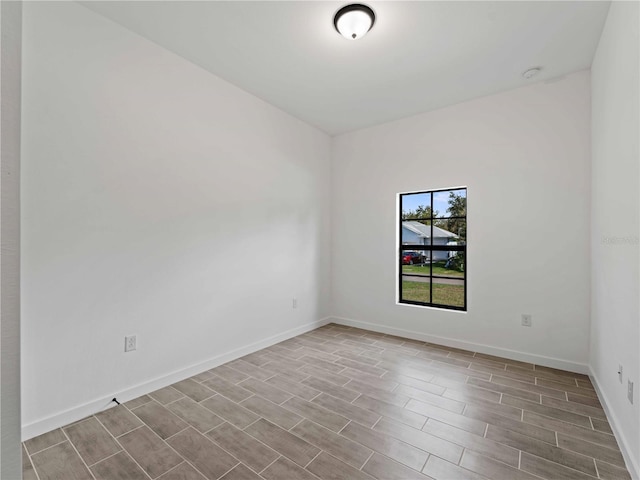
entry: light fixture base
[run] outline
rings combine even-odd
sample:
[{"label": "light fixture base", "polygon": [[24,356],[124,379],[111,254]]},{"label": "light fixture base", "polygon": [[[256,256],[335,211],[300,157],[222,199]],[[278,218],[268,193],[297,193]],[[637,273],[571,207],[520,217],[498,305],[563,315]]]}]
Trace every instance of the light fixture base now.
[{"label": "light fixture base", "polygon": [[334,16],[334,26],[337,32],[346,38],[351,40],[355,40],[363,37],[374,25],[376,18],[374,11],[366,5],[362,4],[349,4],[339,9]]}]

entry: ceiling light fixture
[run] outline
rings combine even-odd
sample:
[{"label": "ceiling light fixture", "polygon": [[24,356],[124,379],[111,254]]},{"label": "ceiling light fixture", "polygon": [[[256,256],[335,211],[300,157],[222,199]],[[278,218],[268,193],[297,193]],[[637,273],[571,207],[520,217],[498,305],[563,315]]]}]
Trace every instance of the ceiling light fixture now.
[{"label": "ceiling light fixture", "polygon": [[525,79],[529,79],[533,77],[538,74],[541,70],[541,67],[535,67],[527,70],[522,73],[522,75]]},{"label": "ceiling light fixture", "polygon": [[334,26],[339,33],[347,39],[354,40],[361,38],[370,30],[375,22],[375,12],[369,7],[362,4],[351,4],[343,7],[334,15]]}]

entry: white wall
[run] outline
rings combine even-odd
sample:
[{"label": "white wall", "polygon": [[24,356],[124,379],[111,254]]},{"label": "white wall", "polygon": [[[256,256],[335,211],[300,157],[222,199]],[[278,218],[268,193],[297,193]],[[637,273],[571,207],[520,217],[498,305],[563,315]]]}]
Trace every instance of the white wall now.
[{"label": "white wall", "polygon": [[[612,2],[592,67],[592,282],[591,286],[592,310],[590,363],[601,394],[606,400],[609,415],[619,439],[623,439],[629,468],[635,470],[635,478],[640,478],[640,312],[639,304],[640,280],[640,179],[639,64],[640,49],[639,20],[640,10],[637,2]],[[634,404],[628,403],[627,396],[627,379],[634,381]],[[618,364],[623,364],[623,384],[618,383]]]},{"label": "white wall", "polygon": [[[330,137],[75,3],[62,2],[25,3],[24,9],[23,160],[23,283],[23,425],[26,438],[104,406],[114,395],[125,391],[121,399],[194,371],[190,366],[215,363],[214,357],[278,336],[295,333],[328,315],[329,195]],[[124,336],[138,335],[138,351],[124,354]],[[298,297],[298,310],[292,310],[293,297]]]},{"label": "white wall", "polygon": [[[347,322],[437,341],[585,372],[588,355],[589,306],[590,91],[589,72],[582,71],[548,83],[536,84],[334,138],[332,166],[332,285],[333,313]],[[396,247],[397,217],[396,196],[400,192],[468,186],[468,313],[396,304]],[[522,312],[534,315],[531,329],[519,325]],[[367,232],[367,243],[361,243],[362,232]]]},{"label": "white wall", "polygon": [[22,2],[0,2],[0,141],[0,233],[0,396],[0,479],[20,479],[22,474],[20,435],[21,424],[20,405],[20,238],[20,128],[21,52]]}]

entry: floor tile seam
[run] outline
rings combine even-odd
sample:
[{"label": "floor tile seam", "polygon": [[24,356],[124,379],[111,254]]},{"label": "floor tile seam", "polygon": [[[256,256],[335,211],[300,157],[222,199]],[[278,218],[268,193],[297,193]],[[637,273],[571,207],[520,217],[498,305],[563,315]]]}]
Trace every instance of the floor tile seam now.
[{"label": "floor tile seam", "polygon": [[[242,430],[244,432],[250,436],[255,440],[261,443],[270,449],[282,456],[287,456],[282,454],[274,448],[268,445],[261,440],[256,437],[246,430],[252,425],[256,423],[261,420],[263,420],[288,433],[292,435],[298,439],[315,447],[322,451],[321,448],[304,439],[295,433],[280,426],[261,416],[259,419],[253,422]],[[301,421],[305,421],[304,417]]]},{"label": "floor tile seam", "polygon": [[[162,407],[171,415],[173,416],[181,422],[185,424],[186,426],[180,430],[180,431],[170,435],[169,438],[183,431],[189,427],[191,427],[198,431],[198,429],[194,426],[175,413],[164,405],[159,405]],[[160,434],[156,432],[154,428],[142,418],[134,412],[132,412],[142,423],[145,427],[146,426],[155,433],[162,439],[164,440]],[[195,402],[196,401],[188,397],[182,397],[185,398],[189,398]],[[119,439],[122,435],[118,436]],[[132,431],[136,429],[132,429]]]},{"label": "floor tile seam", "polygon": [[307,469],[307,468],[319,455],[323,453],[323,452],[328,454],[328,452],[326,452],[322,449],[319,449],[319,452],[303,467],[306,471]]},{"label": "floor tile seam", "polygon": [[[594,442],[590,440],[586,440],[578,435],[578,433],[574,434],[560,431],[538,425],[530,422],[523,421],[524,425],[529,425],[543,429],[552,432],[556,434],[556,440],[558,434],[580,440],[591,444],[596,447],[600,447],[615,451],[620,451],[619,447],[613,448],[604,444]],[[601,432],[597,430],[590,430],[586,427],[580,426],[566,422],[563,422],[571,426],[578,428],[582,428],[588,432],[590,431],[610,437],[615,441],[615,436],[605,432]],[[557,420],[550,417],[544,417],[554,420]]]},{"label": "floor tile seam", "polygon": [[[214,480],[218,480],[226,475],[233,470],[239,465],[243,463],[241,462],[238,463],[228,470],[224,472],[224,473],[217,477],[217,479],[212,479]],[[204,478],[208,478],[207,476],[203,474]],[[202,473],[201,471],[200,473]],[[246,465],[245,466],[246,468]]]},{"label": "floor tile seam", "polygon": [[[186,395],[184,396],[179,398],[171,401],[163,405],[161,404],[163,407],[168,408],[170,404],[171,405],[185,398],[190,398],[192,397],[187,397]],[[210,398],[209,396],[208,398]],[[191,400],[193,400],[192,398]],[[149,401],[148,403],[150,403]],[[198,401],[197,403],[199,403]]]},{"label": "floor tile seam", "polygon": [[597,477],[597,478],[601,478],[600,475],[596,460],[594,457],[593,461],[594,463],[594,467],[596,471]]},{"label": "floor tile seam", "polygon": [[[348,402],[344,400],[327,393],[323,392],[321,393],[335,400],[341,401],[347,404],[360,409],[379,416],[382,417],[382,415],[376,412],[357,405],[353,404],[361,395],[357,396],[352,402]],[[338,415],[343,416],[348,419],[351,420],[343,414],[327,407],[322,407]],[[378,424],[377,423],[380,419],[379,419],[374,423]],[[356,423],[360,423],[357,420]]]},{"label": "floor tile seam", "polygon": [[123,403],[121,404],[126,407],[129,412],[133,413],[133,409],[134,410],[150,403],[155,400],[147,394],[147,396],[150,400],[142,404],[138,405],[135,407],[130,407],[127,405],[125,404],[129,402],[126,402]]},{"label": "floor tile seam", "polygon": [[486,367],[488,368],[492,368],[499,371],[501,370],[504,371],[508,371],[507,368],[508,364],[496,362],[496,364],[489,364],[485,362],[474,361],[472,359],[469,368],[473,365]]},{"label": "floor tile seam", "polygon": [[[223,446],[214,439],[207,434],[203,434],[207,439],[223,450],[241,463],[257,473],[259,473],[239,459],[239,458],[229,451]],[[259,439],[255,437],[248,432],[243,431],[245,430],[237,429],[249,436],[253,440],[270,450],[280,457],[283,455],[272,447],[268,445]],[[257,420],[251,424],[252,425],[263,418],[262,417]],[[228,422],[233,428],[238,428]],[[215,430],[218,427],[216,427],[208,432]],[[263,419],[267,422],[269,420]],[[277,459],[272,462],[270,462],[274,463]],[[245,428],[249,428],[250,424],[249,426]],[[223,425],[224,423],[219,425]]]},{"label": "floor tile seam", "polygon": [[417,469],[406,464],[392,457],[387,453],[363,444],[355,440],[345,437],[346,438],[372,451],[372,453],[359,469],[361,470],[371,458],[375,454],[377,454],[417,472],[421,472],[432,453],[422,448],[401,439],[374,429],[373,431],[383,436],[388,437],[388,439],[398,442],[427,455],[427,456],[421,469]]},{"label": "floor tile seam", "polygon": [[[347,422],[344,426],[340,428],[340,431],[344,429],[351,421],[351,419],[341,414],[323,406],[318,404],[314,404],[310,401],[307,401],[299,397],[295,396],[291,398],[296,398],[305,402],[310,403],[314,406],[318,408],[326,411],[330,414],[341,418],[347,421]],[[312,421],[312,419],[283,405],[281,406],[290,412],[302,417],[303,420],[307,419]],[[334,432],[334,430],[326,426],[322,425],[323,427],[328,429]],[[338,431],[334,433],[339,433]],[[320,422],[314,422],[319,423]]]},{"label": "floor tile seam", "polygon": [[[517,380],[514,378],[505,377],[496,373],[492,373],[491,376],[495,375],[496,376],[511,381],[515,382],[522,383],[530,387],[537,387],[543,389],[552,390],[559,393],[567,393],[567,391],[559,389],[560,388],[549,387],[545,385],[539,385],[537,382],[533,383],[525,382],[521,380]],[[490,381],[498,385],[504,385],[509,387],[512,385],[501,384],[503,383],[494,382],[492,377]],[[521,387],[520,390],[525,390]],[[511,387],[514,388],[518,388],[520,387]],[[580,395],[584,397],[586,395]]]},{"label": "floor tile seam", "polygon": [[279,460],[281,458],[283,458],[283,455],[278,452],[275,452],[278,454],[277,458],[270,463],[257,473],[260,475],[266,470]]},{"label": "floor tile seam", "polygon": [[[371,429],[390,438],[409,445],[430,455],[436,455],[420,446],[418,446],[391,433],[385,433],[379,430],[376,430],[375,427],[380,420],[384,419],[390,422],[398,422],[391,418],[382,416]],[[446,438],[441,437],[434,433],[428,432],[423,430],[424,426],[421,428],[416,428],[410,425],[400,423],[400,426],[414,430],[419,433],[425,434],[427,436],[436,438],[439,440],[455,445],[463,449],[468,448],[466,447]],[[432,418],[428,417],[424,425]],[[463,431],[468,434],[472,434],[471,432]],[[479,438],[483,438],[478,435],[473,434]],[[439,421],[434,419],[433,419],[435,421]],[[450,426],[456,428],[456,427]]]},{"label": "floor tile seam", "polygon": [[[595,479],[600,478],[598,472],[595,460],[593,457],[588,457],[593,461],[597,477],[587,473],[564,464],[559,463],[544,457],[541,457],[530,452],[522,451],[522,453],[532,456],[554,464],[579,473],[588,477]],[[521,470],[535,476],[540,476],[532,472],[525,469],[519,469]]]},{"label": "floor tile seam", "polygon": [[200,433],[197,429],[187,422],[185,421],[186,426],[179,431],[163,439],[164,441],[168,443],[168,440],[178,435],[186,430],[189,430],[187,429],[192,428]]},{"label": "floor tile seam", "polygon": [[166,386],[149,393],[148,396],[159,403],[162,404],[160,400],[155,398],[152,394],[156,391],[166,389],[168,388],[183,396],[187,396],[184,393],[172,386],[174,385],[172,384]]},{"label": "floor tile seam", "polygon": [[[205,370],[201,372],[194,375],[190,377],[187,378],[200,384],[211,379],[212,378],[216,375],[208,370]],[[208,374],[212,375],[202,380],[196,380],[195,376],[196,377],[198,377],[206,373],[210,373]]]},{"label": "floor tile seam", "polygon": [[[589,430],[588,427],[575,423],[571,422],[570,420],[557,418],[558,417],[553,417],[524,408],[522,413],[528,412],[545,418],[551,420],[558,421],[569,424],[569,425],[582,428]],[[594,428],[593,431],[613,436],[613,435],[607,433]],[[575,414],[577,415],[585,417],[589,419],[593,428],[593,425],[591,417],[586,416],[581,414]],[[528,424],[535,425],[529,422],[524,422]],[[575,413],[573,412],[564,412],[567,413]],[[513,407],[516,408],[521,408],[519,407]],[[596,420],[601,420],[599,419],[596,418]],[[552,406],[548,408],[553,408]],[[507,404],[502,404],[505,405]],[[540,427],[543,428],[545,427]],[[568,435],[571,436],[573,435]]]},{"label": "floor tile seam", "polygon": [[[294,425],[287,430],[288,431],[290,432],[301,423],[306,420],[310,420],[307,417],[300,415],[301,419]],[[268,421],[270,420],[264,419]],[[285,428],[281,427],[279,428],[283,428],[283,429]]]},{"label": "floor tile seam", "polygon": [[[94,477],[93,473],[87,464],[85,460],[79,452],[67,434],[64,428],[60,428],[63,434],[67,439],[70,445],[78,456],[81,461],[89,473],[91,477],[95,480],[95,475]],[[119,445],[122,450],[122,447],[118,442],[118,447]]]},{"label": "floor tile seam", "polygon": [[352,423],[352,420],[350,419],[349,418],[347,424],[346,424],[337,432],[335,432],[339,435],[341,435],[343,430]]},{"label": "floor tile seam", "polygon": [[[185,465],[189,465],[193,467],[193,465],[192,465],[184,459],[183,460],[183,461],[179,463],[175,466],[171,468],[157,477],[156,478],[161,480],[163,476],[164,476],[177,469],[181,466],[187,464]],[[151,478],[146,472],[144,472],[144,473]],[[202,473],[200,472],[196,469],[197,473]]]},{"label": "floor tile seam", "polygon": [[[468,450],[475,452],[480,455],[491,458],[497,460],[493,457],[489,457],[486,453],[482,453],[472,446],[471,447],[458,443],[460,440],[454,439],[445,438],[441,436],[436,432],[428,432],[422,431],[422,432],[446,442],[453,444],[463,449],[463,451]],[[488,438],[477,435],[471,432],[464,432],[471,435],[472,435],[478,439],[485,439],[490,441],[512,449],[520,452],[520,449],[512,445],[510,445]],[[512,468],[514,467],[510,465]]]},{"label": "floor tile seam", "polygon": [[[25,444],[27,443],[22,441],[22,445],[25,445],[25,449],[30,459],[33,455],[34,455],[38,454],[56,446],[57,446],[67,441],[68,441],[65,436],[65,439],[52,445],[46,447],[42,449],[32,453],[29,453],[29,451]],[[62,428],[59,429],[62,430]]]},{"label": "floor tile seam", "polygon": [[[576,440],[586,443],[593,447],[597,449],[603,449],[612,453],[622,455],[621,449],[617,448],[613,448],[603,445],[594,443],[590,441],[570,435],[565,434],[561,432],[556,432],[557,435],[565,436],[570,438]],[[591,458],[598,458],[591,455],[589,455],[566,448],[558,445],[560,448],[583,455],[587,456]],[[607,463],[609,463],[616,466],[610,462],[605,461],[607,460],[601,460]]]},{"label": "floor tile seam", "polygon": [[[462,462],[467,451],[467,449],[463,447],[463,449],[461,453],[457,463],[454,464],[463,468],[465,467],[462,467]],[[452,461],[451,463],[453,463]]]},{"label": "floor tile seam", "polygon": [[[313,401],[324,393],[326,392],[319,391],[319,393],[309,400],[307,401],[312,402],[313,402]],[[311,386],[310,388],[312,388]]]},{"label": "floor tile seam", "polygon": [[26,447],[22,441],[21,443],[22,446],[21,451],[24,450],[24,452],[26,452],[28,460],[36,477],[37,480],[41,480],[39,475],[31,458],[31,456],[26,448]]},{"label": "floor tile seam", "polygon": [[[240,380],[236,382],[235,382],[218,374],[214,373],[214,377],[216,377],[229,382],[236,386],[243,381],[247,380],[245,379]],[[231,367],[226,367],[229,368],[237,372],[239,371],[236,370]],[[222,364],[224,365],[219,365],[222,366],[226,366],[226,364]],[[239,372],[239,373],[243,373],[241,372]]]},{"label": "floor tile seam", "polygon": [[135,459],[128,454],[126,450],[122,449],[111,455],[98,461],[92,465],[89,465],[89,469],[91,469],[108,460],[122,453],[124,453],[128,457],[135,462],[135,464],[139,466],[143,473],[149,478],[151,478],[151,476],[146,472],[144,470],[140,465],[139,463],[135,461]]},{"label": "floor tile seam", "polygon": [[[167,447],[172,451],[181,459],[185,462],[192,466],[195,470],[206,478],[206,477],[196,466],[177,451],[156,432],[143,420],[139,419],[143,422],[143,426],[147,428],[151,433],[153,435],[158,439]],[[146,474],[146,470],[139,465],[136,459],[125,449],[123,445],[119,442],[118,438],[114,438],[123,449],[140,467]],[[163,475],[168,472],[163,472],[162,475]]]},{"label": "floor tile seam", "polygon": [[[243,463],[237,457],[217,443],[212,439],[206,435],[199,432],[196,433],[203,436],[206,440],[210,442],[215,446],[219,448],[234,459],[237,463],[231,468],[217,478],[220,478],[228,473],[240,464]],[[161,439],[164,443],[182,459],[189,464],[205,478],[209,478],[202,471],[198,469],[196,465],[187,458],[182,455],[176,450],[167,442]],[[165,472],[161,475],[164,475],[168,472]]]},{"label": "floor tile seam", "polygon": [[[267,384],[266,381],[262,381],[255,379],[258,381],[264,383],[268,386],[277,390],[289,396],[290,397],[279,403],[277,403],[261,395],[246,388],[244,389],[252,394],[252,395],[238,402],[227,397],[224,394],[217,392],[218,394],[239,405],[255,396],[257,396],[263,399],[280,406],[287,401],[294,397],[295,395],[281,389],[270,384]],[[274,377],[270,377],[268,380]],[[240,384],[236,386],[241,386]]]},{"label": "floor tile seam", "polygon": [[419,473],[423,473],[423,471],[426,467],[427,461],[428,463],[429,458],[431,458],[432,454],[427,452],[427,456],[422,466],[419,471]]},{"label": "floor tile seam", "polygon": [[[264,469],[260,470],[260,472],[246,463],[242,462],[240,462],[240,463],[233,467],[230,471],[236,468],[240,465],[241,465],[248,469],[252,472],[256,474],[258,477],[263,478],[260,474],[261,471],[264,471]],[[226,472],[225,474],[218,478],[221,478],[229,472]],[[279,452],[274,452],[277,454],[280,456]],[[277,461],[277,459],[273,461],[270,465],[276,461]]]},{"label": "floor tile seam", "polygon": [[[371,448],[357,441],[345,436],[330,429],[322,425],[311,419],[305,417],[302,419],[314,424],[317,427],[327,430],[343,439],[356,444],[361,447],[366,448],[364,449],[375,451]],[[288,431],[293,435],[311,445],[329,454],[331,453],[327,451],[322,447],[303,437],[295,432]]]},{"label": "floor tile seam", "polygon": [[[97,415],[90,415],[90,416],[78,422],[75,422],[72,426],[78,425],[90,419],[94,418],[98,423],[104,430],[116,443],[120,448],[120,450],[112,455],[109,455],[110,457],[117,454],[121,451],[124,451],[124,449],[116,439],[115,437],[104,424],[100,420]],[[62,430],[64,434],[69,440],[75,449],[75,446],[71,440],[65,429],[69,427],[63,427],[59,430]],[[87,462],[87,466],[90,467],[94,466],[97,463],[99,463],[103,460],[99,460],[89,465]],[[84,459],[78,450],[78,455]],[[139,420],[144,424],[142,419]],[[131,431],[136,429],[132,429]],[[97,412],[100,413],[102,412]],[[109,457],[104,457],[107,458]]]},{"label": "floor tile seam", "polygon": [[[575,402],[568,401],[573,404],[580,406],[584,406],[598,410],[601,410],[604,418],[588,413],[582,413],[569,410],[565,409],[566,408],[557,407],[542,403],[540,404],[546,407],[551,408],[565,412],[580,415],[584,417],[593,417],[599,420],[606,420],[608,423],[608,419],[607,419],[603,409],[599,409],[596,407],[592,407]],[[550,396],[546,398],[551,398]]]},{"label": "floor tile seam", "polygon": [[[510,469],[514,469],[528,473],[538,478],[545,480],[549,480],[534,474],[525,470],[521,470],[519,467],[515,467],[504,462],[494,457],[491,457],[485,454],[471,448],[465,448],[463,451],[461,456],[457,465],[461,467],[476,473],[480,474],[482,476],[486,476],[478,472],[462,466],[462,461],[467,451],[470,451],[476,455],[494,462],[496,462]],[[522,451],[518,450],[520,456],[521,452]]]},{"label": "floor tile seam", "polygon": [[376,453],[380,453],[375,450],[371,449],[372,450],[370,455],[368,457],[360,467],[360,468],[357,469],[361,471],[367,463],[373,456]]},{"label": "floor tile seam", "polygon": [[92,414],[71,423],[67,425],[60,427],[61,430],[64,430],[86,422],[90,420],[95,417],[95,414]]},{"label": "floor tile seam", "polygon": [[[113,439],[121,449],[118,453],[123,452],[134,462],[147,477],[152,478],[143,467],[139,463],[124,447],[119,440],[123,436],[141,428],[146,427],[153,433],[155,433],[147,424],[134,413],[130,411],[134,416],[140,420],[141,424],[137,427],[116,437],[105,427],[104,427],[107,432]],[[166,444],[163,439],[156,434],[160,440]],[[178,456],[184,460],[182,456],[178,454]],[[99,419],[97,420],[102,424]]]},{"label": "floor tile seam", "polygon": [[[116,440],[134,431],[142,428],[146,426],[147,427],[149,428],[148,425],[141,420],[141,425],[139,425],[132,429],[117,436],[111,434]],[[139,420],[139,417],[135,417],[138,418]]]},{"label": "floor tile seam", "polygon": [[[517,390],[524,393],[537,395],[540,397],[537,403],[527,398],[519,397],[512,393],[508,393],[507,395],[534,403],[542,404],[542,398],[543,394],[534,392],[527,390],[522,389],[515,387],[493,383],[494,385],[503,386],[508,388]],[[482,386],[470,384],[467,383],[467,385],[482,389],[488,391],[501,394],[501,396],[506,393],[497,390],[493,390]],[[571,403],[577,403],[576,401]],[[550,398],[555,398],[553,397],[547,397]]]},{"label": "floor tile seam", "polygon": [[[569,468],[575,469],[566,465],[557,462],[548,458],[544,457],[523,449],[510,445],[499,440],[489,439],[499,444],[519,450],[525,453],[545,460],[552,463]],[[556,448],[565,452],[568,452],[572,454],[578,455],[587,459],[591,460],[595,460],[595,457],[578,452],[565,448],[558,446],[553,446]],[[546,441],[542,443],[547,443]],[[580,473],[585,473],[584,471]]]},{"label": "floor tile seam", "polygon": [[[96,413],[94,416],[98,422],[114,439],[114,441],[117,437],[109,430],[105,424],[98,416],[98,414],[108,410],[102,410],[104,411]],[[130,432],[142,426],[143,425],[139,425],[135,427],[117,436],[121,436]],[[144,422],[138,417],[133,414],[136,418],[138,418],[144,426]]]},{"label": "floor tile seam", "polygon": [[220,417],[217,418],[221,418],[222,422],[215,426],[204,432],[198,432],[205,436],[209,436],[207,435],[214,430],[215,430],[226,423],[230,423]]}]

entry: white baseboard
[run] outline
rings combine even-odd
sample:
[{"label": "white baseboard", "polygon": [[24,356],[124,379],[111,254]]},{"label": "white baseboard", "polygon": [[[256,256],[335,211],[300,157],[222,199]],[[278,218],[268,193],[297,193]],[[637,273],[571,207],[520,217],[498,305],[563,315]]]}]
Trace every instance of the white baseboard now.
[{"label": "white baseboard", "polygon": [[589,365],[566,360],[533,354],[487,345],[427,334],[419,332],[390,327],[383,325],[340,317],[331,317],[330,319],[333,323],[375,331],[380,333],[384,333],[437,344],[450,347],[458,348],[520,361],[531,363],[542,366],[564,370],[589,375]]},{"label": "white baseboard", "polygon": [[608,398],[600,386],[597,377],[591,368],[589,375],[598,397],[608,419],[625,461],[628,470],[631,476],[635,480],[640,480],[640,466],[638,463],[639,459],[634,457],[631,452],[628,442],[620,426],[620,420],[613,410],[609,406]]},{"label": "white baseboard", "polygon": [[253,343],[216,356],[203,362],[178,370],[136,386],[90,402],[73,407],[67,410],[26,425],[22,426],[22,441],[26,440],[77,421],[113,406],[112,398],[117,397],[120,402],[125,402],[185,379],[238,358],[270,346],[285,340],[318,328],[330,322],[330,316],[317,321],[308,323]]}]

